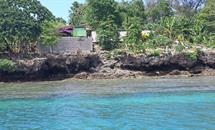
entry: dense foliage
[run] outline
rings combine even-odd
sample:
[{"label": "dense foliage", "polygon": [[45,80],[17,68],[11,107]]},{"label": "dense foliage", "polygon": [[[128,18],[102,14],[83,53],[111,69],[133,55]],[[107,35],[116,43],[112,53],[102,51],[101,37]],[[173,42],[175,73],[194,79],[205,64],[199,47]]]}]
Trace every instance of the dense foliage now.
[{"label": "dense foliage", "polygon": [[44,22],[42,28],[43,26],[43,30],[40,37],[40,43],[46,46],[51,46],[56,45],[58,41],[60,36],[58,30],[60,28],[64,27],[65,25],[63,21],[59,21],[55,20],[57,21],[48,21]]},{"label": "dense foliage", "polygon": [[104,49],[109,50],[111,50],[118,47],[119,41],[119,37],[118,30],[117,26],[112,19],[110,19],[106,21],[101,23],[98,27],[96,31],[98,35],[98,40],[101,42],[99,42],[101,47]]},{"label": "dense foliage", "polygon": [[201,10],[203,11],[201,11],[199,16],[200,18],[204,23],[206,27],[208,32],[215,33],[215,0],[208,0],[205,6],[206,7]]},{"label": "dense foliage", "polygon": [[147,12],[149,20],[152,22],[157,22],[161,20],[161,18],[169,17],[173,15],[173,11],[170,5],[170,2],[167,0],[159,0],[161,1],[157,2],[158,3],[154,5],[156,6],[150,8]]},{"label": "dense foliage", "polygon": [[49,20],[53,17],[51,13],[48,9],[41,5],[39,1],[35,0],[0,0],[0,38],[1,50],[5,50],[11,52],[11,53],[16,52],[17,52],[18,48],[22,48],[18,50],[21,51],[27,51],[31,43],[37,41],[40,36],[42,32],[42,25],[45,20]]},{"label": "dense foliage", "polygon": [[[192,50],[194,46],[205,47],[215,47],[215,12],[214,10],[215,0],[135,0],[118,2],[114,0],[88,0],[84,3],[74,2],[70,10],[69,21],[73,26],[85,26],[90,27],[97,32],[99,44],[103,49],[109,50],[120,49],[130,51],[136,53],[146,53],[150,50],[155,50],[156,56],[160,50],[169,51],[174,51],[178,52]],[[10,53],[21,53],[29,51],[31,45],[39,42],[49,46],[57,43],[58,37],[57,29],[66,25],[66,21],[61,18],[55,18],[48,9],[41,5],[38,0],[0,0],[0,51],[6,51]],[[127,32],[127,36],[123,39],[119,39],[119,30],[123,30]]]},{"label": "dense foliage", "polygon": [[72,4],[72,5],[69,11],[70,12],[69,16],[70,18],[69,23],[75,26],[79,26],[85,23],[84,19],[85,21],[86,19],[86,12],[85,14],[86,8],[84,4],[81,4],[76,1]]},{"label": "dense foliage", "polygon": [[[144,0],[137,0],[117,2],[113,0],[89,0],[84,4],[77,4],[78,2],[73,3],[73,8],[75,7],[72,12],[76,14],[84,14],[81,21],[83,22],[82,24],[90,26],[97,30],[99,43],[104,49],[118,48],[127,50],[131,51],[135,53],[146,53],[146,51],[151,49],[155,50],[160,49],[166,51],[174,51],[179,52],[183,51],[196,50],[195,47],[205,46],[210,47],[215,47],[214,43],[215,35],[214,37],[215,24],[214,17],[215,19],[215,14],[214,10],[215,0]],[[119,35],[116,30],[127,30],[127,35],[119,45],[117,40],[113,40]],[[77,13],[75,5],[80,5],[78,8],[79,13]],[[147,34],[141,33],[144,29],[148,32]],[[77,19],[75,14],[71,19],[73,18]]]},{"label": "dense foliage", "polygon": [[175,11],[176,10],[175,14],[181,16],[188,17],[186,18],[192,17],[198,13],[201,8],[204,4],[206,0],[172,0],[170,1],[172,5],[172,7]]}]

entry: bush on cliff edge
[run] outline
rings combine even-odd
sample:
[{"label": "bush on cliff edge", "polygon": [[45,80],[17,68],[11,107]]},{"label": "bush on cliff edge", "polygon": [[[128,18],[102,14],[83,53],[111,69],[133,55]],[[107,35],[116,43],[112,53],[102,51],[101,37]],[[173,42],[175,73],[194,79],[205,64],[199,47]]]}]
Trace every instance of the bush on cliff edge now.
[{"label": "bush on cliff edge", "polygon": [[12,61],[7,59],[0,59],[0,73],[1,71],[6,72],[11,72],[15,71],[15,62]]}]

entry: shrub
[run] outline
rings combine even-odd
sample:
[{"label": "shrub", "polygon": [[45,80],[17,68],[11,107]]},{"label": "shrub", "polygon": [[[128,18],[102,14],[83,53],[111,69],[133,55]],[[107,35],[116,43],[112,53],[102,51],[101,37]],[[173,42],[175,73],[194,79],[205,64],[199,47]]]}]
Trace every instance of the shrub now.
[{"label": "shrub", "polygon": [[153,51],[150,55],[152,57],[157,57],[161,55],[161,52],[157,50]]},{"label": "shrub", "polygon": [[193,61],[196,61],[198,57],[201,52],[201,50],[199,49],[195,49],[194,51],[186,53],[187,58]]},{"label": "shrub", "polygon": [[130,20],[129,22],[125,24],[126,30],[128,32],[128,36],[125,38],[124,42],[126,49],[128,49],[136,53],[136,51],[142,50],[143,46],[142,33],[141,35],[142,27],[141,22],[139,18],[135,17],[128,19]]},{"label": "shrub", "polygon": [[111,59],[113,59],[118,58],[124,55],[125,55],[126,51],[127,50],[120,49],[116,49],[114,50],[113,50],[108,53],[108,57],[106,58]]},{"label": "shrub", "polygon": [[175,48],[176,52],[181,52],[186,48],[182,45],[177,45]]},{"label": "shrub", "polygon": [[192,53],[190,52],[186,54],[187,58],[193,61],[197,60],[197,54],[196,53]]},{"label": "shrub", "polygon": [[174,41],[169,38],[165,36],[161,36],[163,35],[159,36],[155,36],[151,39],[150,39],[145,43],[147,47],[148,46],[150,48],[154,48],[163,47],[170,46],[173,42]]},{"label": "shrub", "polygon": [[15,62],[12,61],[7,59],[0,59],[0,71],[9,72],[11,72],[15,71]]},{"label": "shrub", "polygon": [[211,48],[215,48],[215,35],[211,35],[208,40],[206,44],[207,46]]},{"label": "shrub", "polygon": [[98,27],[96,31],[97,31],[99,44],[102,48],[106,50],[110,50],[114,49],[118,47],[119,39],[119,35],[117,26],[114,24],[112,20],[107,20],[109,21],[105,21],[101,23]]},{"label": "shrub", "polygon": [[59,39],[60,38],[57,30],[62,27],[65,26],[63,23],[52,21],[47,21],[43,24],[42,28],[43,26],[43,31],[41,35],[40,40],[41,44],[45,45],[46,46],[53,46],[57,44]]},{"label": "shrub", "polygon": [[135,46],[134,52],[138,54],[146,53],[145,52],[146,47],[145,47],[144,43],[140,43],[136,45]]}]

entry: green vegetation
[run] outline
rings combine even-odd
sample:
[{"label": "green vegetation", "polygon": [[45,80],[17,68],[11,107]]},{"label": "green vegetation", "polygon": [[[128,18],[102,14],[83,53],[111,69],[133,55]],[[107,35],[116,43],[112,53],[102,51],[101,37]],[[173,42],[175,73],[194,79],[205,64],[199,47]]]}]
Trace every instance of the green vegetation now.
[{"label": "green vegetation", "polygon": [[[127,52],[127,53],[140,54],[147,53],[145,54],[160,55],[170,51],[175,53],[188,52],[198,46],[202,48],[206,47],[215,48],[215,0],[135,0],[118,2],[114,0],[88,0],[84,3],[73,2],[71,9],[70,7],[69,22],[74,26],[84,26],[89,27],[97,32],[99,44],[103,49],[111,51],[120,50]],[[59,37],[58,33],[56,30],[66,25],[66,21],[61,18],[55,18],[50,11],[37,0],[0,0],[0,52],[7,52],[10,54],[28,54],[36,44],[41,43],[47,46],[51,46],[56,44]],[[122,39],[119,39],[119,30],[123,30],[127,32],[127,36]],[[144,29],[147,32],[143,32]]]},{"label": "green vegetation", "polygon": [[161,1],[157,1],[157,2],[154,6],[154,7],[149,8],[149,10],[147,12],[148,16],[148,20],[152,22],[158,22],[162,19],[160,18],[171,17],[173,14],[173,10],[171,9],[170,2],[167,0],[159,0]]},{"label": "green vegetation", "polygon": [[15,69],[15,63],[13,61],[6,59],[0,59],[0,71],[9,72],[13,72]]},{"label": "green vegetation", "polygon": [[200,13],[199,17],[204,23],[208,32],[210,32],[214,34],[215,32],[215,9],[214,11],[215,7],[215,0],[207,0],[207,2],[205,6]]},{"label": "green vegetation", "polygon": [[197,60],[197,56],[196,53],[187,53],[186,55],[189,59],[193,61]]},{"label": "green vegetation", "polygon": [[[123,2],[117,2],[113,0],[87,0],[86,4],[80,4],[77,2],[73,3],[73,7],[71,9],[71,21],[82,21],[78,23],[90,26],[97,31],[99,44],[102,48],[107,50],[118,49],[125,50],[132,53],[138,54],[147,53],[147,50],[153,49],[155,50],[159,49],[165,51],[174,51],[177,53],[181,52],[185,52],[191,50],[197,46],[215,48],[215,39],[214,32],[215,24],[214,20],[215,16],[214,10],[215,0],[152,0],[148,1],[138,0],[133,0],[129,2],[121,1]],[[117,30],[127,30],[127,36],[119,43]],[[140,34],[144,30],[148,30],[149,34]],[[162,54],[161,50],[158,54]]]},{"label": "green vegetation", "polygon": [[57,31],[60,28],[65,26],[65,24],[63,22],[51,21],[50,22],[46,21],[42,26],[43,30],[42,34],[41,32],[40,41],[41,43],[46,46],[52,46],[56,44],[57,44],[57,42],[60,36],[59,35]]},{"label": "green vegetation", "polygon": [[118,25],[114,24],[113,20],[109,19],[108,21],[103,22],[98,26],[97,31],[96,29],[98,36],[98,40],[101,42],[99,42],[101,47],[104,49],[109,50],[111,50],[118,47],[119,40],[119,36],[117,26]]},{"label": "green vegetation", "polygon": [[[30,47],[32,43],[36,42],[39,38],[42,32],[42,24],[43,24],[45,20],[49,20],[53,17],[50,11],[43,6],[36,0],[30,0],[32,1],[26,0],[0,0],[0,38],[1,50],[3,50],[7,51],[11,53],[17,53],[22,52],[26,53]],[[19,52],[15,51],[17,47],[18,49],[19,47]]]},{"label": "green vegetation", "polygon": [[[3,58],[6,53],[8,58],[14,59],[22,57],[24,58],[30,55],[38,53],[37,48],[39,44],[43,44],[47,46],[51,46],[57,43],[58,37],[57,31],[60,27],[65,26],[66,21],[61,18],[55,18],[49,10],[45,7],[37,0],[0,0],[0,51],[3,56]],[[0,69],[3,71],[13,71],[14,64],[11,60],[4,59],[0,61]]]},{"label": "green vegetation", "polygon": [[69,13],[70,12],[69,16],[70,18],[69,23],[75,26],[83,25],[83,24],[87,22],[83,20],[86,20],[86,14],[85,12],[87,11],[85,5],[83,4],[81,4],[76,1],[72,4],[72,8],[71,6]]},{"label": "green vegetation", "polygon": [[196,59],[197,61],[197,58],[201,51],[200,49],[195,49],[191,51],[186,53],[188,58],[191,60],[195,61]]}]

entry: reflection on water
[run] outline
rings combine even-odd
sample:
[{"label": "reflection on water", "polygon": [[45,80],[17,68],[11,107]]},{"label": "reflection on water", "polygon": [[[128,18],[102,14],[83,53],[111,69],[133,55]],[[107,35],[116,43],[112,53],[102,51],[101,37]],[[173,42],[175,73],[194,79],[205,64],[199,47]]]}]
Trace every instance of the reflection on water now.
[{"label": "reflection on water", "polygon": [[215,129],[215,90],[214,92],[215,81],[213,77],[197,78],[192,78],[188,79],[184,78],[176,79],[156,79],[122,80],[96,81],[70,81],[72,80],[53,82],[11,84],[0,84],[0,130],[11,130],[15,129],[22,130],[37,129],[60,130],[68,130],[72,129],[79,130],[85,129],[90,130],[119,130],[160,129],[168,129],[173,130],[181,129],[186,130],[194,129],[198,130],[207,129]]}]

